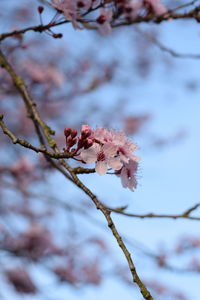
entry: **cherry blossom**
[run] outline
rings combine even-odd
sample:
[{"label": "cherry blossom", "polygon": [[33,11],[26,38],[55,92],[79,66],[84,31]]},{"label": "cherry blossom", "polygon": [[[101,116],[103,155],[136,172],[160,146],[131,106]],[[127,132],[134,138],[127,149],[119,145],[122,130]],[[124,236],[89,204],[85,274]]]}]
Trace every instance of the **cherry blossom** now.
[{"label": "cherry blossom", "polygon": [[125,5],[124,6],[124,10],[126,13],[126,15],[128,18],[133,20],[134,19],[138,16],[139,10],[141,10],[143,8],[143,4],[141,0],[132,0],[130,1],[126,1]]},{"label": "cherry blossom", "polygon": [[109,142],[113,143],[118,149],[118,153],[122,161],[127,163],[129,159],[135,160],[137,161],[140,159],[131,153],[135,152],[137,149],[137,145],[128,140],[124,133],[121,131],[114,131],[108,130],[104,128],[97,128],[94,132],[93,134],[94,138],[102,143]]},{"label": "cherry blossom", "polygon": [[159,1],[161,0],[144,0],[144,5],[151,11],[157,15],[159,15],[163,14],[167,12],[167,10],[164,5]]},{"label": "cherry blossom", "polygon": [[64,74],[60,71],[58,71],[55,67],[48,65],[44,65],[40,63],[40,64],[35,61],[32,61],[28,60],[30,61],[26,61],[22,64],[22,68],[25,73],[32,78],[32,81],[37,83],[44,84],[54,85],[58,87],[61,87],[64,82]]},{"label": "cherry blossom", "polygon": [[95,130],[94,129],[93,136],[96,140],[97,140],[102,143],[108,142],[112,142],[112,133],[111,131],[106,129],[107,128],[100,127],[98,128]]},{"label": "cherry blossom", "polygon": [[111,24],[113,13],[111,10],[106,10],[103,8],[101,8],[99,17],[96,20],[98,25],[98,29],[101,35],[103,35],[110,34],[112,30],[111,25]]},{"label": "cherry blossom", "polygon": [[89,125],[82,125],[81,131],[81,135],[87,137],[88,137],[92,134],[92,130]]},{"label": "cherry blossom", "polygon": [[106,143],[102,146],[99,144],[95,143],[93,146],[88,149],[81,152],[80,156],[83,161],[87,163],[96,163],[95,169],[98,174],[102,175],[106,174],[107,170],[107,163],[112,169],[117,170],[121,169],[122,165],[122,164],[119,159],[120,158],[115,157],[117,153],[117,148],[114,144],[110,143]]},{"label": "cherry blossom", "polygon": [[26,156],[22,156],[20,159],[13,164],[11,169],[13,173],[17,176],[17,174],[25,173],[26,174],[31,174],[33,172],[34,168],[34,167]]},{"label": "cherry blossom", "polygon": [[137,182],[135,174],[136,174],[138,167],[138,162],[134,161],[136,160],[131,160],[127,163],[125,163],[121,171],[120,176],[122,184],[122,186],[125,188],[129,188],[132,192],[137,186]]},{"label": "cherry blossom", "polygon": [[15,269],[10,269],[6,271],[6,275],[7,279],[14,287],[19,293],[28,294],[35,294],[37,291],[37,289],[30,276],[25,269],[21,268],[13,268]]},{"label": "cherry blossom", "polygon": [[128,140],[124,133],[119,131],[117,131],[113,133],[112,137],[112,141],[118,148],[118,153],[122,161],[127,163],[129,159],[135,160],[138,161],[139,159],[139,158],[131,153],[135,152],[137,149],[137,145]]},{"label": "cherry blossom", "polygon": [[66,0],[51,0],[51,2],[52,6],[60,12],[63,12],[66,17],[70,19],[72,15],[76,14],[76,1]]},{"label": "cherry blossom", "polygon": [[[81,21],[87,22],[85,19],[85,14],[89,14],[90,18],[92,16],[90,12],[94,10],[98,10],[99,16],[94,20],[89,20],[96,23],[95,26],[98,30],[101,35],[111,34],[112,29],[112,25],[111,27],[112,20],[115,24],[115,17],[113,20],[113,13],[114,11],[112,7],[107,4],[113,1],[87,0],[51,0],[51,4],[58,12],[63,14],[66,20],[70,21],[75,29],[84,29],[84,26],[81,25]],[[138,17],[145,16],[145,15],[154,14],[157,16],[161,15],[167,12],[167,10],[163,4],[158,0],[119,0],[116,1],[117,15],[124,17],[128,21],[132,21]]]},{"label": "cherry blossom", "polygon": [[96,1],[90,0],[51,0],[51,5],[59,12],[64,14],[65,19],[71,21],[74,28],[77,29],[84,29],[78,24],[78,20],[81,16],[81,14],[83,14],[87,12],[92,8],[96,7],[99,3],[99,0],[94,0]]},{"label": "cherry blossom", "polygon": [[[135,189],[137,184],[135,177],[135,172],[136,174],[139,158],[133,154],[137,149],[136,144],[130,141],[122,131],[109,130],[103,127],[100,127],[93,130],[88,124],[82,125],[80,134],[77,138],[77,131],[73,129],[69,128],[65,128],[64,132],[66,140],[66,151],[72,152],[74,160],[81,161],[87,164],[91,164],[95,163],[95,170],[99,175],[103,175],[107,173],[108,167],[114,170],[116,175],[121,176],[121,179],[123,187],[128,187],[132,192],[134,187]],[[74,145],[75,148],[71,149]]]},{"label": "cherry blossom", "polygon": [[81,29],[81,28],[77,22],[78,16],[77,2],[76,1],[66,0],[52,0],[51,3],[54,8],[61,13],[63,13],[65,18],[70,21],[71,21],[74,28],[77,29]]}]

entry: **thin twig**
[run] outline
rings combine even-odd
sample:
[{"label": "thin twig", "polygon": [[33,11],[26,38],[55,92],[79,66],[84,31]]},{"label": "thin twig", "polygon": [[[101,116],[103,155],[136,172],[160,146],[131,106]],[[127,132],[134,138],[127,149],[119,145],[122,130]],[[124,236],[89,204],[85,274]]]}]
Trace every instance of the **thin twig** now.
[{"label": "thin twig", "polygon": [[197,209],[200,205],[200,204],[197,204],[191,208],[180,214],[173,215],[169,214],[157,214],[153,213],[143,214],[135,214],[126,212],[117,208],[115,208],[107,207],[107,208],[110,212],[114,212],[121,215],[129,217],[140,218],[140,219],[149,218],[160,218],[177,219],[184,219],[200,221],[200,217],[196,217],[190,216],[190,213]]},{"label": "thin twig", "polygon": [[143,35],[144,37],[150,41],[161,50],[169,54],[174,57],[178,58],[191,59],[200,59],[200,54],[181,53],[180,53],[164,45],[154,36],[153,35],[146,32],[142,30],[138,27],[135,26],[134,29],[139,33]]},{"label": "thin twig", "polygon": [[[112,22],[114,23],[110,25],[114,28],[124,26],[129,26],[134,24],[143,23],[148,23],[150,22],[159,24],[159,23],[170,20],[194,19],[198,19],[200,12],[200,6],[196,6],[195,8],[187,12],[183,13],[176,13],[172,12],[174,11],[181,8],[182,7],[174,8],[176,9],[166,11],[165,13],[159,16],[155,16],[155,14],[150,14],[146,16],[139,16],[132,20],[121,20],[117,23],[118,22]],[[51,22],[45,25],[40,25],[27,27],[19,30],[13,30],[13,31],[0,34],[0,42],[9,37],[10,37],[23,34],[30,31],[37,32],[41,33],[54,27],[62,25],[71,22],[68,20],[62,20],[64,21],[56,22]],[[98,28],[97,26],[93,26],[88,23],[80,18],[77,21],[87,28],[96,30]],[[94,9],[93,9],[84,14],[83,15],[82,17],[94,10]],[[101,5],[98,7],[96,7],[95,10],[99,8]],[[194,0],[193,3],[195,2]]]}]

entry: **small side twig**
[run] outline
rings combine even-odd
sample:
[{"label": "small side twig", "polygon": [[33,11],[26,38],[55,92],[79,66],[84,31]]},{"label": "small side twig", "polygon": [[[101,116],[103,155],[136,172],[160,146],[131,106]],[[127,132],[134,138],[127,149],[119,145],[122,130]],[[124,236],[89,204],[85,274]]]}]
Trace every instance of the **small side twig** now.
[{"label": "small side twig", "polygon": [[196,205],[190,208],[184,212],[180,214],[170,215],[172,214],[157,214],[153,213],[143,214],[137,214],[125,212],[123,208],[123,210],[118,209],[120,208],[115,208],[107,207],[107,209],[111,212],[113,212],[124,216],[138,218],[142,219],[149,218],[157,218],[180,219],[184,219],[200,221],[200,217],[192,216],[190,216],[191,212],[192,212],[197,209],[200,205],[200,204],[196,204]]},{"label": "small side twig", "polygon": [[146,32],[142,30],[137,26],[134,27],[134,28],[138,33],[143,35],[145,38],[151,42],[156,46],[162,51],[167,53],[176,58],[187,59],[200,59],[200,54],[182,53],[180,53],[164,45],[154,36],[153,35]]}]

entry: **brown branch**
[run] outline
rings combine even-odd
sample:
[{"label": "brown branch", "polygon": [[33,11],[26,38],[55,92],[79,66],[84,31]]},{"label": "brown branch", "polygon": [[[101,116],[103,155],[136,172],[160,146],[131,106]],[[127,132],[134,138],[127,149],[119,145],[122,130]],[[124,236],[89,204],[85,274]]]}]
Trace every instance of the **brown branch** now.
[{"label": "brown branch", "polygon": [[[159,16],[155,16],[154,14],[150,14],[146,16],[139,16],[135,18],[136,19],[129,21],[131,20],[123,20],[118,22],[114,22],[110,25],[114,28],[122,26],[129,26],[134,24],[143,23],[148,23],[150,22],[159,24],[159,23],[170,20],[194,19],[198,20],[200,13],[200,6],[197,6],[193,9],[187,12],[183,13],[174,13],[174,11],[195,3],[197,1],[193,1],[183,6],[178,7],[171,10],[170,9],[165,13]],[[62,20],[64,21],[56,22],[51,22],[45,25],[39,25],[27,27],[19,30],[13,30],[13,31],[0,34],[0,42],[9,37],[24,34],[30,31],[37,32],[41,33],[54,27],[62,25],[71,22],[68,20]],[[92,29],[97,29],[97,26],[91,25],[86,21],[80,18],[80,19],[76,20],[81,23],[85,28]],[[99,5],[98,7],[89,11],[81,16],[83,17],[85,16],[92,11],[97,9],[103,5]]]},{"label": "brown branch", "polygon": [[65,20],[60,22],[54,23],[49,23],[45,25],[39,25],[27,27],[19,30],[13,30],[13,31],[0,34],[0,41],[2,41],[7,38],[10,37],[20,35],[30,31],[37,32],[41,33],[53,27],[68,23],[70,22],[67,20]]},{"label": "brown branch", "polygon": [[[71,177],[67,176],[66,177],[66,172],[57,164],[49,158],[60,159],[66,158],[65,159],[73,158],[74,154],[75,153],[65,152],[51,152],[47,151],[46,147],[40,148],[34,146],[28,142],[24,140],[17,138],[7,127],[3,121],[3,116],[4,115],[0,114],[0,126],[5,134],[9,136],[13,144],[18,144],[33,151],[37,153],[43,153],[47,161],[48,161],[57,169],[62,172],[64,176],[71,180]],[[73,168],[73,172],[76,174],[85,174],[94,173],[96,169],[91,169],[79,167],[75,168]]]},{"label": "brown branch", "polygon": [[74,168],[73,171],[75,174],[86,174],[95,173],[96,172],[94,168],[90,169],[91,168],[87,168],[77,167],[78,168]]},{"label": "brown branch", "polygon": [[190,208],[185,211],[182,215],[186,217],[190,215],[192,211],[193,212],[195,210],[199,208],[200,204],[199,202],[198,204],[197,204]]},{"label": "brown branch", "polygon": [[[45,25],[41,24],[39,25],[27,27],[20,30],[14,30],[11,32],[4,33],[0,34],[0,42],[5,39],[9,37],[11,37],[17,35],[25,34],[25,33],[30,31],[37,32],[41,33],[54,27],[68,23],[71,23],[71,21],[67,20],[62,20],[64,21],[55,22],[51,22]],[[80,18],[83,17],[84,17],[90,13],[98,9],[104,5],[102,4],[100,4],[94,8],[89,9],[89,10],[82,15],[82,16],[76,20],[84,25],[85,23],[85,21]]]},{"label": "brown branch", "polygon": [[14,144],[18,144],[26,148],[28,148],[32,150],[37,153],[42,153],[52,158],[58,159],[65,158],[72,158],[74,155],[74,153],[66,152],[61,152],[57,153],[53,152],[49,152],[45,147],[42,148],[36,147],[31,144],[25,140],[17,138],[8,128],[5,124],[3,120],[3,116],[4,115],[0,114],[0,126],[5,134],[8,135],[13,143]]},{"label": "brown branch", "polygon": [[[53,152],[49,152],[45,147],[42,148],[36,147],[31,144],[25,140],[17,138],[8,128],[5,124],[3,120],[3,116],[4,115],[0,114],[0,126],[5,134],[9,136],[13,143],[14,144],[18,144],[26,148],[28,148],[32,150],[37,153],[42,153],[52,158],[58,159],[65,158],[72,158],[74,155],[74,153],[67,152],[61,152],[57,153]],[[78,168],[77,172],[81,171],[81,167],[80,170]],[[84,170],[83,171],[84,173]]]},{"label": "brown branch", "polygon": [[196,6],[195,8],[187,12],[183,13],[175,13],[171,12],[171,10],[166,11],[165,13],[159,16],[152,15],[150,14],[146,16],[145,17],[141,16],[138,17],[133,20],[123,21],[113,25],[113,27],[128,26],[135,24],[142,23],[147,23],[151,22],[154,23],[159,24],[165,21],[174,20],[196,19],[198,22],[198,18],[200,14],[200,6]]},{"label": "brown branch", "polygon": [[33,123],[37,126],[39,125],[42,129],[43,133],[47,140],[50,147],[54,148],[56,144],[55,140],[51,137],[55,132],[42,120],[36,108],[36,105],[32,99],[30,95],[26,85],[23,79],[19,76],[18,76],[5,57],[1,50],[0,51],[0,66],[6,70],[9,74],[12,80],[14,85],[23,99],[30,117],[33,121]]},{"label": "brown branch", "polygon": [[194,0],[192,1],[178,6],[173,9],[169,10],[169,12],[174,12],[181,9],[186,8],[186,7],[194,5],[198,0]]},{"label": "brown branch", "polygon": [[190,213],[197,209],[200,205],[200,204],[196,204],[196,205],[191,208],[190,208],[181,214],[173,215],[169,214],[156,214],[152,213],[144,214],[135,214],[126,212],[123,210],[118,209],[120,208],[115,208],[107,207],[107,208],[110,212],[114,212],[118,214],[120,214],[124,216],[138,218],[142,219],[147,218],[160,218],[177,219],[181,219],[196,220],[200,221],[200,217],[196,217],[190,216]]},{"label": "brown branch", "polygon": [[131,255],[126,246],[122,238],[118,232],[114,223],[110,215],[110,212],[97,198],[79,179],[71,167],[67,166],[68,170],[71,175],[76,186],[80,188],[86,195],[88,195],[95,205],[97,209],[99,209],[105,217],[107,221],[108,226],[112,232],[119,246],[122,250],[125,256],[129,266],[129,268],[131,272],[133,280],[138,286],[142,295],[143,295],[144,299],[149,300],[154,300],[154,299],[144,284],[139,277],[132,259]]},{"label": "brown branch", "polygon": [[154,36],[142,30],[138,27],[134,27],[134,28],[137,32],[141,34],[147,39],[150,41],[161,50],[169,54],[174,57],[178,58],[195,59],[200,59],[200,54],[181,53],[180,53],[164,45]]},{"label": "brown branch", "polygon": [[[107,221],[108,226],[111,230],[119,246],[122,250],[128,263],[134,282],[138,285],[141,293],[146,300],[154,300],[150,293],[138,275],[134,264],[131,255],[118,232],[112,219],[109,211],[97,198],[79,179],[72,168],[63,160],[60,161],[69,173],[65,173],[61,166],[57,165],[52,159],[45,155],[46,158],[51,160],[51,164],[61,172],[86,194],[91,198],[97,209],[100,209]],[[56,152],[58,152],[57,146],[55,141],[51,137],[52,131],[40,117],[38,112],[36,106],[33,101],[22,78],[17,75],[1,51],[0,52],[0,65],[7,70],[12,79],[14,84],[21,95],[26,105],[27,110],[30,114],[30,116],[34,124],[39,125],[42,129],[46,139],[51,148]],[[11,139],[16,137],[8,134]]]},{"label": "brown branch", "polygon": [[[185,275],[185,273],[192,273],[198,275],[199,275],[199,270],[197,269],[185,267],[185,268],[178,267],[170,264],[166,261],[165,261],[161,264],[159,264],[160,259],[162,259],[161,255],[154,253],[148,249],[146,249],[146,246],[142,245],[138,246],[136,241],[130,241],[130,238],[124,237],[123,235],[123,239],[133,247],[136,249],[140,250],[143,254],[154,261],[159,268],[165,271],[168,271],[181,274],[181,275]],[[99,228],[104,229],[106,228],[104,223],[94,217],[94,214],[90,214],[89,215],[88,210],[84,209],[83,208],[59,199],[54,197],[49,196],[51,197],[45,195],[31,194],[31,197],[38,199],[43,198],[45,202],[46,201],[53,204],[54,205],[58,205],[65,210],[74,211],[79,214],[83,216],[87,220]]]},{"label": "brown branch", "polygon": [[[36,105],[31,97],[24,81],[20,76],[18,76],[14,70],[5,57],[0,49],[0,66],[6,70],[10,76],[17,90],[21,96],[25,104],[28,113],[35,127],[41,146],[40,150],[44,155],[46,159],[50,164],[61,172],[67,179],[72,180],[70,175],[58,164],[54,162],[50,156],[53,156],[53,158],[60,158],[59,155],[62,157],[64,154],[66,157],[66,153],[58,153],[59,152],[56,145],[56,141],[50,136],[55,133],[41,118],[37,110]],[[34,147],[29,143],[25,141],[17,139],[12,133],[11,134],[7,128],[5,133],[8,134],[12,141],[16,143],[21,143],[24,147],[29,146],[33,150],[37,152],[38,148]],[[45,137],[49,146],[57,153],[48,152],[46,149],[45,141],[43,135],[43,133]],[[63,165],[64,161],[60,159],[60,164]],[[1,125],[3,116],[1,114]],[[49,156],[46,154],[50,154]],[[4,129],[5,131],[5,126]]]}]

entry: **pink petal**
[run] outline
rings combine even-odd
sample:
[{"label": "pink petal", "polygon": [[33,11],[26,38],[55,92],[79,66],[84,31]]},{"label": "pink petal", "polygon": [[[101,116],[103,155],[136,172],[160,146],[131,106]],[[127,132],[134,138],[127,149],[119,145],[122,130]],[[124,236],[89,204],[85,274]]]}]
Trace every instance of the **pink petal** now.
[{"label": "pink petal", "polygon": [[[134,159],[136,160],[130,160],[128,165],[126,166],[130,169],[131,173],[131,174],[135,174],[138,168],[138,160]],[[137,157],[138,159],[140,158],[138,157]]]},{"label": "pink petal", "polygon": [[116,155],[117,151],[117,146],[110,142],[106,143],[105,143],[102,148],[102,150],[105,154],[107,156],[112,156]]},{"label": "pink petal", "polygon": [[121,160],[126,163],[128,163],[129,159],[124,155],[121,153],[119,155]]},{"label": "pink petal", "polygon": [[140,157],[134,155],[131,155],[128,157],[132,160],[137,162],[140,161]]},{"label": "pink petal", "polygon": [[85,162],[88,163],[92,163],[96,162],[97,158],[97,156],[96,152],[94,148],[90,147],[89,149],[83,150],[80,154],[81,159]]},{"label": "pink petal", "polygon": [[101,175],[102,175],[106,174],[107,170],[107,166],[105,162],[106,161],[98,161],[96,164],[96,165],[95,169],[98,174]]},{"label": "pink petal", "polygon": [[128,185],[129,189],[133,190],[134,187],[136,190],[137,185],[137,181],[135,176],[131,176],[129,183],[129,187]]},{"label": "pink petal", "polygon": [[107,162],[110,167],[115,170],[119,170],[121,169],[123,165],[118,158],[110,158],[105,160],[107,161]]},{"label": "pink petal", "polygon": [[121,176],[120,174],[122,186],[125,188],[128,187],[129,182],[127,174],[127,172],[126,168],[123,168],[121,172]]}]

